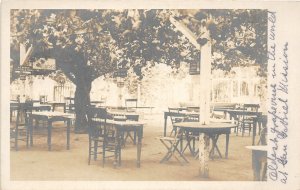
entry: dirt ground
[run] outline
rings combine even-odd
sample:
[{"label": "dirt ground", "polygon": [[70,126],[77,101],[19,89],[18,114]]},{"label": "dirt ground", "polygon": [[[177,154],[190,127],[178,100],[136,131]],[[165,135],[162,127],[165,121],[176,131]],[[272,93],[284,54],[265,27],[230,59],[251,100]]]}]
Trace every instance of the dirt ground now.
[{"label": "dirt ground", "polygon": [[[113,168],[113,158],[108,158],[104,168],[102,167],[101,154],[97,161],[91,161],[91,165],[88,165],[88,135],[71,133],[71,146],[70,150],[66,150],[66,134],[64,130],[60,129],[63,123],[57,123],[53,132],[52,139],[52,151],[47,150],[46,130],[34,136],[34,146],[28,149],[26,148],[25,143],[20,143],[20,150],[16,152],[13,148],[10,152],[11,168],[11,180],[95,180],[99,181],[103,180],[107,181],[111,180],[118,181],[199,181],[207,180],[218,181],[251,181],[253,178],[251,151],[245,148],[245,146],[251,145],[251,137],[246,135],[245,137],[237,136],[233,133],[230,135],[229,154],[229,159],[217,159],[209,161],[209,178],[200,178],[198,170],[199,161],[194,158],[186,151],[186,155],[190,163],[181,166],[173,157],[169,162],[161,164],[160,161],[166,153],[166,149],[157,138],[163,134],[163,114],[146,114],[141,119],[147,123],[144,128],[144,136],[142,145],[141,168],[136,168],[136,146],[132,144],[129,140],[122,152],[122,166],[117,169]],[[225,135],[219,137],[218,145],[223,155],[225,151]]]}]

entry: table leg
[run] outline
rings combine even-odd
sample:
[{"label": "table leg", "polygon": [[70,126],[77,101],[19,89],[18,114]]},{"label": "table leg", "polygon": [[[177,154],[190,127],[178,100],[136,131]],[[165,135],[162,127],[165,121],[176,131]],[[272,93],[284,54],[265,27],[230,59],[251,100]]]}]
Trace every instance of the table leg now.
[{"label": "table leg", "polygon": [[15,139],[15,144],[14,144],[16,152],[17,150],[18,152],[18,132],[19,134],[18,129],[19,126],[20,114],[22,112],[18,111],[17,119],[16,121],[15,134],[14,133],[15,137],[14,141]]},{"label": "table leg", "polygon": [[137,133],[138,137],[137,150],[137,167],[140,168],[140,161],[141,155],[142,141],[142,128],[139,127],[138,130],[138,135]]},{"label": "table leg", "polygon": [[258,125],[258,135],[260,135],[261,131],[261,129],[262,123],[260,119],[257,123]]},{"label": "table leg", "polygon": [[209,156],[209,141],[210,139],[208,135],[203,133],[200,133],[199,136],[199,162],[200,166],[199,171],[201,177],[206,177],[206,179],[209,175],[209,168],[208,164]]},{"label": "table leg", "polygon": [[213,145],[212,143],[212,148],[210,152],[210,156],[213,161],[214,159],[214,155],[215,149],[216,149],[218,153],[220,158],[222,158],[221,152],[220,151],[217,145],[218,137],[219,139],[219,134],[215,134],[217,135],[212,135],[211,137],[212,141]]},{"label": "table leg", "polygon": [[225,158],[228,159],[228,154],[229,140],[229,133],[226,133],[226,145],[225,154]]},{"label": "table leg", "polygon": [[115,169],[117,167],[118,163],[119,146],[119,134],[120,136],[119,131],[119,130],[120,129],[116,128],[115,145],[114,158],[114,162],[113,164]]},{"label": "table leg", "polygon": [[30,124],[31,126],[30,121],[30,115],[27,121],[28,121],[28,122],[26,126],[26,148],[29,148],[29,140],[30,136],[29,138],[30,134]]},{"label": "table leg", "polygon": [[34,146],[33,145],[33,118],[31,115],[30,119],[29,130],[30,143],[30,147]]},{"label": "table leg", "polygon": [[51,143],[52,129],[52,121],[49,121],[48,119],[48,134],[47,141],[48,147],[48,151],[51,151]]},{"label": "table leg", "polygon": [[258,151],[252,150],[252,164],[254,181],[260,181],[261,177],[260,178],[261,164],[259,161],[260,153]]},{"label": "table leg", "polygon": [[133,137],[134,145],[136,145],[136,135],[137,137],[136,131],[132,132],[134,133],[134,139]]},{"label": "table leg", "polygon": [[67,150],[71,149],[70,148],[70,125],[71,121],[69,118],[67,121]]},{"label": "table leg", "polygon": [[210,138],[212,139],[212,149],[210,151],[209,156],[213,161],[214,159],[214,153],[215,149],[214,151],[216,145],[215,138],[213,134]]},{"label": "table leg", "polygon": [[256,119],[254,119],[253,126],[253,130],[252,143],[253,147],[255,143],[255,139],[256,133],[257,123]]},{"label": "table leg", "polygon": [[10,122],[12,122],[12,120],[13,110],[11,108],[10,113]]}]

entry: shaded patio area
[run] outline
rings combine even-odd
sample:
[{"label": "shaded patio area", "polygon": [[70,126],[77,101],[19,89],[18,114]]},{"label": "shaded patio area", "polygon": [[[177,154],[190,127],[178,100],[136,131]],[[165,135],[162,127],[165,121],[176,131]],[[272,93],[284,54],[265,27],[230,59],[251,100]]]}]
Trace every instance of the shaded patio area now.
[{"label": "shaded patio area", "polygon": [[[104,168],[102,166],[101,154],[97,161],[91,161],[91,165],[87,165],[88,159],[88,134],[76,134],[71,131],[71,149],[67,151],[65,146],[66,138],[65,129],[59,129],[63,123],[58,123],[55,125],[52,137],[52,151],[47,150],[46,130],[41,130],[34,138],[34,146],[26,150],[26,143],[20,143],[20,151],[11,151],[11,180],[87,180],[108,181],[106,180],[123,181],[131,180],[138,181],[142,181],[146,180],[153,181],[197,181],[201,180],[224,181],[249,181],[253,180],[253,176],[251,151],[244,147],[251,144],[252,140],[251,136],[245,135],[244,137],[238,136],[232,132],[230,136],[229,153],[229,159],[221,159],[209,160],[210,172],[210,178],[199,178],[199,160],[195,159],[187,150],[185,154],[190,163],[182,165],[173,158],[168,162],[161,164],[159,162],[165,154],[166,150],[156,137],[162,136],[163,132],[163,113],[151,114],[144,115],[143,121],[147,123],[144,128],[144,137],[142,143],[141,168],[136,168],[136,146],[128,139],[126,146],[122,150],[122,166],[116,169],[113,168],[113,158],[108,158]],[[222,135],[217,143],[223,156],[225,149],[225,135]]]}]

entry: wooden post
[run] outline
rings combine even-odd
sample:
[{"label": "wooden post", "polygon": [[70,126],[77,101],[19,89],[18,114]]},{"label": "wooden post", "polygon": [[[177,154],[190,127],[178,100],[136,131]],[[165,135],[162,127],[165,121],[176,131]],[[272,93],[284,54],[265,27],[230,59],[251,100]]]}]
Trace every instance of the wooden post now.
[{"label": "wooden post", "polygon": [[[210,114],[210,107],[211,77],[211,45],[210,34],[205,25],[205,24],[201,25],[201,34],[202,32],[201,38],[208,41],[205,43],[201,44],[202,46],[198,43],[197,38],[185,25],[179,22],[171,16],[169,20],[176,28],[178,30],[201,52],[200,69],[200,81],[199,79],[200,85],[200,124],[209,124]],[[199,169],[201,177],[208,177],[209,170],[208,166],[209,148],[209,138],[207,134],[200,134],[199,139],[199,159],[200,167]]]},{"label": "wooden post", "polygon": [[26,52],[25,45],[21,44],[20,45],[20,66],[22,66],[22,63],[23,65],[25,58],[26,60],[25,55],[26,57]]},{"label": "wooden post", "polygon": [[[201,47],[201,51],[200,70],[200,119],[200,123],[203,124],[209,124],[210,116],[210,102],[211,82],[211,44],[210,39],[208,39],[207,43]],[[210,37],[208,35],[207,38],[209,38]]]},{"label": "wooden post", "polygon": [[141,85],[138,81],[137,88],[137,98],[140,103],[141,101]]},{"label": "wooden post", "polygon": [[[200,123],[203,125],[208,125],[210,120],[210,103],[211,81],[211,44],[209,31],[205,27],[201,27],[201,33],[203,30],[204,34],[202,37],[207,39],[208,40],[201,48],[200,72]],[[209,138],[207,134],[200,134],[199,139],[199,160],[200,164],[199,173],[201,177],[208,177],[209,171],[208,160],[209,162]]]},{"label": "wooden post", "polygon": [[208,135],[201,133],[199,136],[199,165],[200,165],[199,169],[199,173],[201,177],[209,178],[209,168],[208,164],[209,156],[209,146],[210,140],[208,136]]}]

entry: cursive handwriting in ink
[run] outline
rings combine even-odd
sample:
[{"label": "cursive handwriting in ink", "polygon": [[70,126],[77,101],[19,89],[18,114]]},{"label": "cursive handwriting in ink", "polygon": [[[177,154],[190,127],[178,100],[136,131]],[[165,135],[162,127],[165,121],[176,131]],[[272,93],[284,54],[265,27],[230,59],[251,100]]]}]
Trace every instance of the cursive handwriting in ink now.
[{"label": "cursive handwriting in ink", "polygon": [[268,52],[268,58],[271,70],[270,90],[271,94],[270,101],[270,106],[268,111],[268,115],[270,116],[269,132],[269,137],[268,144],[270,148],[270,152],[268,152],[268,167],[268,177],[273,181],[278,181],[282,183],[286,184],[288,180],[288,174],[287,170],[288,160],[288,147],[287,143],[288,135],[288,123],[289,125],[288,116],[289,111],[288,88],[288,62],[288,52],[289,48],[288,46],[288,42],[284,43],[282,49],[278,48],[282,45],[276,45],[276,12],[268,12],[268,18],[269,32],[268,37],[269,41]]},{"label": "cursive handwriting in ink", "polygon": [[268,11],[268,20],[270,25],[269,38],[271,40],[275,40],[276,34],[275,36],[276,32],[275,34],[276,24],[276,12],[274,12]]},{"label": "cursive handwriting in ink", "polygon": [[275,62],[270,63],[270,61],[276,61],[276,45],[275,41],[276,37],[276,12],[273,12],[269,11],[268,14],[268,19],[269,31],[269,35],[268,40],[269,38],[268,54],[267,52],[269,62],[272,66],[271,75],[273,79],[276,77],[276,69]]}]

